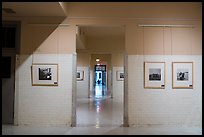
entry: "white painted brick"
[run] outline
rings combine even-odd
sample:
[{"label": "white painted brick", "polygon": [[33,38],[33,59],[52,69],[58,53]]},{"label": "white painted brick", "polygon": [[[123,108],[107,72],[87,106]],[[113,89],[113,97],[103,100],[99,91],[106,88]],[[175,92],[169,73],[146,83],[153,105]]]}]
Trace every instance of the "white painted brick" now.
[{"label": "white painted brick", "polygon": [[118,81],[117,78],[117,71],[124,71],[124,68],[122,67],[113,67],[112,72],[113,70],[112,74],[112,78],[113,80],[112,87],[113,97],[115,100],[116,101],[123,102],[124,90],[124,81]]},{"label": "white painted brick", "polygon": [[[143,56],[135,55],[129,55],[128,58],[128,110],[129,122],[130,126],[147,125],[173,125],[202,126],[202,56],[163,56],[155,55],[157,56],[147,55]],[[144,71],[143,65],[144,61],[162,61],[166,62],[166,84],[165,89],[144,89],[143,85]],[[172,89],[172,61],[194,61],[194,89]]]},{"label": "white painted brick", "polygon": [[[35,54],[34,57],[29,55],[20,55],[20,64],[17,72],[19,73],[17,78],[19,81],[18,89],[15,90],[19,92],[18,95],[18,109],[17,107],[18,115],[18,124],[21,125],[66,125],[70,126],[71,121],[72,101],[72,76],[72,61],[72,55],[63,54],[57,55]],[[31,79],[31,67],[32,63],[57,63],[59,66],[59,74],[58,78],[59,82],[59,86],[32,86]]]},{"label": "white painted brick", "polygon": [[89,67],[77,67],[77,70],[83,70],[84,72],[84,79],[80,81],[77,81],[77,97],[80,98],[82,97],[83,99],[83,97],[86,98],[88,97],[89,87],[88,88],[89,83],[88,79],[89,81]]}]

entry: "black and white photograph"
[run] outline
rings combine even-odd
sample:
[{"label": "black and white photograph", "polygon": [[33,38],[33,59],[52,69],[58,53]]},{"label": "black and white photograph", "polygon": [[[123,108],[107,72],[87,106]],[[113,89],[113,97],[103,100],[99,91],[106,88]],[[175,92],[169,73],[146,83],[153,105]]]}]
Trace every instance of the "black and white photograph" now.
[{"label": "black and white photograph", "polygon": [[193,62],[172,62],[172,75],[173,77],[172,76],[173,85],[172,83],[173,88],[193,88]]},{"label": "black and white photograph", "polygon": [[124,78],[124,73],[120,73],[120,78]]},{"label": "black and white photograph", "polygon": [[156,88],[160,89],[161,88],[165,88],[165,62],[144,62],[144,88]]},{"label": "black and white photograph", "polygon": [[123,81],[124,79],[124,72],[122,70],[118,70],[117,72],[116,70],[116,77],[117,81]]},{"label": "black and white photograph", "polygon": [[177,80],[180,81],[188,81],[188,72],[189,74],[188,69],[177,69]]},{"label": "black and white photograph", "polygon": [[52,78],[51,68],[39,68],[39,80],[51,80]]},{"label": "black and white photograph", "polygon": [[152,81],[160,81],[161,79],[161,69],[157,68],[150,68],[149,71],[149,80]]},{"label": "black and white photograph", "polygon": [[79,80],[80,76],[80,72],[77,72],[77,77]]},{"label": "black and white photograph", "polygon": [[58,64],[33,64],[32,67],[32,85],[35,86],[57,86],[58,84]]},{"label": "black and white photograph", "polygon": [[82,70],[77,70],[77,76],[76,77],[77,81],[81,81],[84,80],[84,71]]}]

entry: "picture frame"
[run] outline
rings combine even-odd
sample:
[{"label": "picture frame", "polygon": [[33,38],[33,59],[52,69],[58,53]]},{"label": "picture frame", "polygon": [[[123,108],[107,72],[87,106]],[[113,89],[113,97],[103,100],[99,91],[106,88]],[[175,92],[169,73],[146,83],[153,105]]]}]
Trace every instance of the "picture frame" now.
[{"label": "picture frame", "polygon": [[116,71],[116,77],[117,81],[123,81],[124,79],[124,71]]},{"label": "picture frame", "polygon": [[77,72],[76,77],[77,81],[81,81],[84,80],[84,71],[82,70],[77,70]]},{"label": "picture frame", "polygon": [[174,89],[183,88],[188,89],[192,89],[193,87],[193,62],[172,62],[172,88]]},{"label": "picture frame", "polygon": [[144,88],[151,88],[164,89],[165,87],[165,62],[144,62]]},{"label": "picture frame", "polygon": [[58,64],[32,64],[31,68],[32,70],[32,86],[58,86]]}]

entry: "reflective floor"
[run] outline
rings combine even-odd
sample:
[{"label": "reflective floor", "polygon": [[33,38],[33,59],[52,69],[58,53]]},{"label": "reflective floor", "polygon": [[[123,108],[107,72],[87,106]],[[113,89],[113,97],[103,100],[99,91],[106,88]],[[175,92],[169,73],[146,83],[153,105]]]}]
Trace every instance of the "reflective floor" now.
[{"label": "reflective floor", "polygon": [[[103,96],[99,91],[95,97],[89,98],[77,98],[77,109],[76,113],[77,117],[77,127],[54,127],[26,126],[22,126],[2,125],[2,135],[202,135],[202,128],[194,127],[177,127],[179,126],[172,127],[158,126],[136,127],[122,127],[123,119],[123,102],[116,99],[117,98],[112,98],[108,96]],[[101,87],[96,87],[99,88]]]},{"label": "reflective floor", "polygon": [[107,93],[107,89],[105,85],[100,84],[96,84],[94,90],[95,88],[95,92],[92,92],[95,94],[91,96],[94,96],[92,97],[98,98],[106,96],[108,96]]},{"label": "reflective floor", "polygon": [[15,126],[3,125],[2,128],[2,135],[202,135],[202,128],[194,127],[177,127],[179,126],[173,127],[156,126],[152,127],[120,127],[114,126],[108,127],[110,126],[104,127],[98,127],[100,128],[90,126],[86,127],[50,127],[30,126]]},{"label": "reflective floor", "polygon": [[107,87],[101,84],[96,84],[95,89],[95,94],[93,91],[93,94],[91,98],[77,98],[77,105],[76,112],[77,122],[76,122],[78,127],[93,126],[97,127],[112,126],[119,126],[123,124],[123,100],[118,100],[115,98],[111,98],[110,95],[107,94]]},{"label": "reflective floor", "polygon": [[77,99],[77,111],[76,109],[77,117],[77,126],[81,127],[84,126],[93,126],[97,127],[112,126],[118,126],[122,125],[123,119],[123,105],[122,101],[115,101],[114,98],[106,97],[105,96],[98,98],[99,97],[91,98],[83,98]]}]

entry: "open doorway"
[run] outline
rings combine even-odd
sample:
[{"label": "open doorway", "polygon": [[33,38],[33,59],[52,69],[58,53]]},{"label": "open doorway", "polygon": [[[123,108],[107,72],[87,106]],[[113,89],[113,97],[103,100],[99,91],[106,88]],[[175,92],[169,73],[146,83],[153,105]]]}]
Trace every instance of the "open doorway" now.
[{"label": "open doorway", "polygon": [[77,87],[76,112],[76,126],[93,126],[97,127],[106,126],[119,126],[123,125],[124,104],[123,100],[124,96],[124,80],[118,80],[116,75],[118,71],[123,71],[124,65],[123,61],[124,57],[125,33],[124,26],[78,26],[77,33],[77,71],[83,72],[83,80],[77,80]]},{"label": "open doorway", "polygon": [[95,81],[94,88],[94,97],[98,98],[103,97],[105,97],[106,96],[107,88],[106,76],[107,78],[106,73],[106,65],[95,65],[95,78],[94,83]]}]

